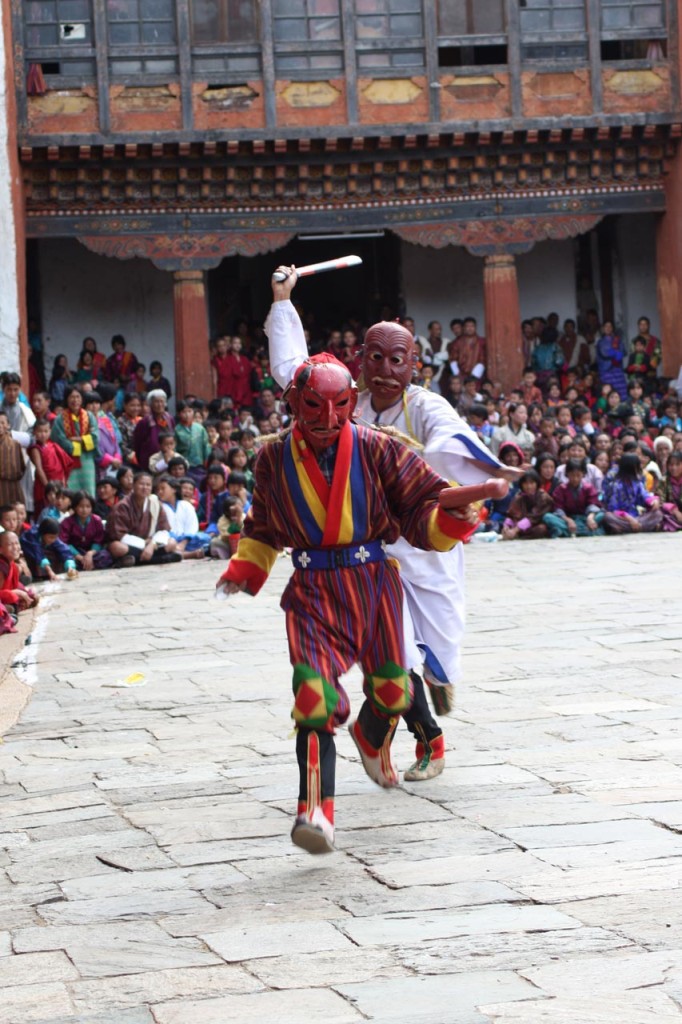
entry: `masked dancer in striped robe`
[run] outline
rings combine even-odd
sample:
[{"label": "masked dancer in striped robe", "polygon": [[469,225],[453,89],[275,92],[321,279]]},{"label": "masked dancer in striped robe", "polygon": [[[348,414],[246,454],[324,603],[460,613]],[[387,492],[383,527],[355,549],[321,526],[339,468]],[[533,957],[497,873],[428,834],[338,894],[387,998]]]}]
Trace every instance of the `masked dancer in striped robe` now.
[{"label": "masked dancer in striped robe", "polygon": [[438,496],[451,490],[420,457],[396,439],[351,421],[358,394],[348,369],[332,355],[324,354],[307,359],[296,371],[286,395],[293,411],[293,430],[285,436],[263,446],[256,462],[253,501],[236,554],[218,583],[227,593],[258,593],[282,548],[291,546],[294,572],[282,596],[293,675],[294,706],[292,714],[297,726],[296,749],[300,775],[298,806],[292,834],[292,842],[314,854],[333,850],[335,751],[334,732],[349,716],[351,706],[338,678],[358,662],[363,670],[365,701],[349,729],[369,777],[384,787],[396,786],[398,778],[391,754],[391,743],[399,717],[412,705],[412,684],[405,666],[402,614],[403,595],[397,563],[384,550],[402,534],[417,548],[446,551],[473,533],[479,516],[472,508],[445,511]]}]

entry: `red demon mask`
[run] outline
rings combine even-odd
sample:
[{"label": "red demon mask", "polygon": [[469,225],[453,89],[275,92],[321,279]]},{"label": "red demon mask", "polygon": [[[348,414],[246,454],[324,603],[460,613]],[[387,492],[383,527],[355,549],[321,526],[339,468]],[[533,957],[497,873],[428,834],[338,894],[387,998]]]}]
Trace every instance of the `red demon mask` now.
[{"label": "red demon mask", "polygon": [[371,394],[376,408],[386,407],[396,401],[411,381],[414,367],[414,339],[410,332],[403,326],[395,322],[382,321],[369,328],[364,338],[362,371],[365,383]]},{"label": "red demon mask", "polygon": [[302,435],[313,450],[319,452],[333,444],[338,438],[342,428],[352,415],[357,399],[357,390],[348,369],[336,358],[327,353],[313,357],[297,369],[287,396]]}]

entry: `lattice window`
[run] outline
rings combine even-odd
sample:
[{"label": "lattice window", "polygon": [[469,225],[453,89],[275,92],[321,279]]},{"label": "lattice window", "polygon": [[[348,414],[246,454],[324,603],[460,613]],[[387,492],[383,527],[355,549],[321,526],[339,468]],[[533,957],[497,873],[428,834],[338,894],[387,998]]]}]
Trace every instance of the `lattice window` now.
[{"label": "lattice window", "polygon": [[438,0],[438,28],[439,36],[476,36],[505,35],[506,29],[505,0]]},{"label": "lattice window", "polygon": [[507,63],[507,33],[505,0],[438,0],[437,13],[438,41],[438,61],[441,68],[460,67],[500,66]]},{"label": "lattice window", "polygon": [[94,78],[96,71],[94,57],[92,15],[90,0],[25,0],[22,6],[24,22],[26,56],[28,63],[40,63],[46,78],[54,84],[73,84]]},{"label": "lattice window", "polygon": [[165,78],[174,77],[178,74],[176,9],[175,0],[106,0],[111,76],[147,80],[151,77]]},{"label": "lattice window", "polygon": [[194,74],[209,81],[234,81],[246,75],[259,76],[261,72],[261,63],[258,6],[255,0],[191,0],[191,19],[193,54],[192,65]]},{"label": "lattice window", "polygon": [[661,0],[602,0],[601,7],[601,21],[602,35],[612,33],[632,32],[638,35],[646,34],[652,31],[656,33],[665,32],[666,26],[665,3]]},{"label": "lattice window", "polygon": [[360,71],[372,71],[405,69],[414,72],[425,67],[423,17],[421,0],[355,0],[355,29],[358,67]]},{"label": "lattice window", "polygon": [[588,55],[586,34],[587,26],[584,0],[522,0],[520,14],[522,57],[526,60],[586,60]]},{"label": "lattice window", "polygon": [[343,71],[343,41],[340,0],[273,0],[273,30],[275,45],[275,60],[276,72],[283,77],[299,72]]}]

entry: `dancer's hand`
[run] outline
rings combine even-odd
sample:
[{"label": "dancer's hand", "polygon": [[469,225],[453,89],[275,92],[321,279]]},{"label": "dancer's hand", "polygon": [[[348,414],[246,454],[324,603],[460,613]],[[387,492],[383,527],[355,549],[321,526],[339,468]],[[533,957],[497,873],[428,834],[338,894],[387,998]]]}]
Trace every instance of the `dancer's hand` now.
[{"label": "dancer's hand", "polygon": [[238,584],[232,581],[221,579],[216,583],[215,598],[219,600],[224,600],[237,593],[246,591],[246,584],[245,582]]},{"label": "dancer's hand", "polygon": [[465,506],[457,508],[448,508],[443,510],[450,516],[464,522],[474,525],[478,523],[480,518],[480,508],[474,504],[469,504]]},{"label": "dancer's hand", "polygon": [[276,271],[287,275],[285,281],[278,281],[272,280],[272,288],[274,301],[288,300],[298,279],[295,266],[289,266],[281,265],[276,268]]}]

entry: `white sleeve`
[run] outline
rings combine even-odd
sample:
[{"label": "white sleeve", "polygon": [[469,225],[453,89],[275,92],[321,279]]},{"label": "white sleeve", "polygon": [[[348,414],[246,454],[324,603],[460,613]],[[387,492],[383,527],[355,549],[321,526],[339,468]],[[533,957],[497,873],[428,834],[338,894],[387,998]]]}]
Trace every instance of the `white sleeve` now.
[{"label": "white sleeve", "polygon": [[273,376],[283,389],[290,383],[295,371],[307,358],[308,353],[302,324],[295,308],[290,300],[281,300],[272,304],[264,325],[264,330],[269,340],[270,365]]},{"label": "white sleeve", "polygon": [[473,484],[484,481],[501,469],[502,465],[459,414],[454,410],[444,398],[427,391],[421,398],[423,405],[423,433],[420,439],[425,446],[423,456],[429,465],[444,478],[462,484]]}]

